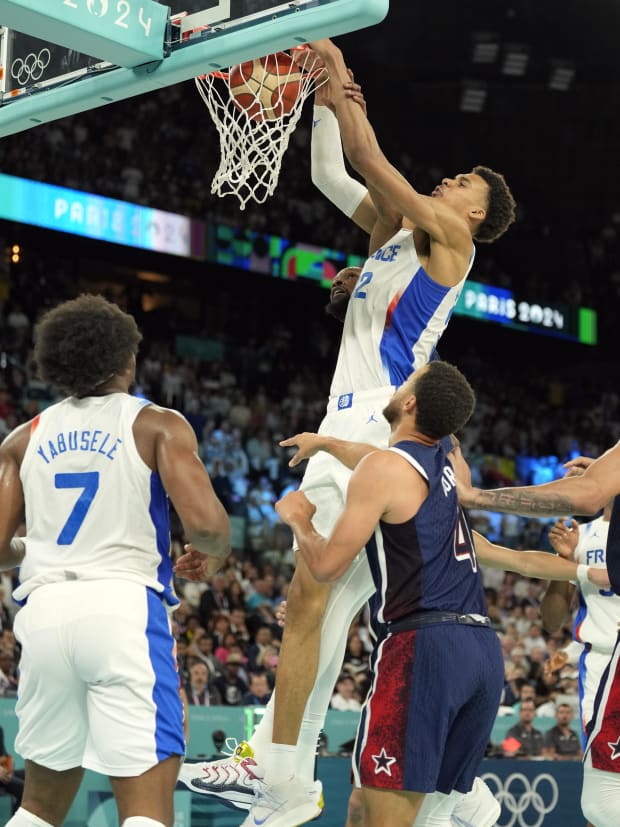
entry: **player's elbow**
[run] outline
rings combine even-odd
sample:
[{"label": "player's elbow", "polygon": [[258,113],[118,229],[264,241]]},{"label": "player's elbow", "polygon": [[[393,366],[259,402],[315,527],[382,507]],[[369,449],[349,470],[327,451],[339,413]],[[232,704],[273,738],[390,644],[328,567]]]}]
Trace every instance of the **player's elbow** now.
[{"label": "player's elbow", "polygon": [[315,580],[324,583],[330,583],[339,579],[346,570],[346,567],[336,566],[332,563],[327,561],[323,562],[318,562],[309,566],[311,572]]},{"label": "player's elbow", "polygon": [[225,511],[222,507],[211,512],[197,516],[195,519],[189,519],[183,522],[184,531],[190,543],[198,550],[216,557],[225,557],[230,553],[231,537],[230,521]]},{"label": "player's elbow", "polygon": [[353,143],[347,150],[347,156],[352,167],[368,181],[371,181],[376,177],[374,173],[380,156],[378,152],[366,144],[362,143]]}]

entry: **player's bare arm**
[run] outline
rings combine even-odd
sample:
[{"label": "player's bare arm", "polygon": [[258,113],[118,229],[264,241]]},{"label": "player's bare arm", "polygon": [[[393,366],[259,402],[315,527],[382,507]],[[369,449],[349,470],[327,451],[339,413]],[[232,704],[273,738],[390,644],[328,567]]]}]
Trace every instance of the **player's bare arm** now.
[{"label": "player's bare arm", "polygon": [[541,602],[540,611],[544,630],[550,634],[554,634],[559,631],[563,624],[570,620],[571,605],[576,591],[575,585],[567,581],[552,581],[549,584]]},{"label": "player's bare arm", "polygon": [[535,486],[482,490],[471,485],[471,479],[460,461],[455,465],[459,501],[464,507],[485,509],[528,516],[559,516],[567,514],[592,515],[605,506],[608,501],[620,491],[620,442],[596,460],[579,476],[572,476]]},{"label": "player's bare arm", "polygon": [[297,447],[297,451],[288,463],[289,467],[294,467],[303,461],[310,458],[320,451],[325,451],[333,456],[350,469],[354,469],[363,457],[372,452],[379,450],[374,446],[363,443],[357,443],[338,439],[322,434],[305,432],[278,442],[281,447]]},{"label": "player's bare arm", "polygon": [[0,446],[0,570],[9,570],[21,564],[25,553],[25,545],[23,539],[15,537],[15,533],[24,519],[24,502],[23,491],[19,474],[22,459],[28,444],[31,423],[29,422],[18,427],[8,435]]},{"label": "player's bare arm", "polygon": [[348,487],[345,507],[329,538],[324,538],[313,529],[311,521],[315,509],[300,491],[292,492],[275,505],[282,520],[290,525],[294,533],[301,553],[314,577],[321,582],[331,582],[341,577],[372,535],[379,520],[398,523],[412,518],[428,494],[427,485],[420,475],[401,457],[389,451],[373,451],[361,460],[353,473]]},{"label": "player's bare arm", "polygon": [[[578,564],[546,552],[531,550],[514,550],[494,544],[477,532],[473,530],[476,554],[480,563],[489,567],[518,573],[527,577],[534,578],[560,580],[576,580],[578,576]],[[606,569],[587,567],[587,580],[603,588],[608,588],[609,582]]]},{"label": "player's bare arm", "polygon": [[[437,263],[437,274],[431,272],[432,278],[445,279],[444,283],[455,284],[463,277],[467,269],[472,249],[471,229],[466,218],[443,204],[441,199],[419,194],[388,161],[379,147],[374,131],[361,109],[351,97],[347,96],[346,89],[350,82],[341,52],[330,40],[313,42],[312,47],[325,62],[330,76],[330,83],[345,152],[351,164],[391,205],[415,226],[426,232],[435,243],[449,251],[444,260]],[[484,185],[471,175],[458,182],[459,186],[467,187]]]},{"label": "player's bare arm", "polygon": [[133,428],[139,452],[147,464],[159,473],[163,484],[179,517],[192,548],[209,559],[203,561],[194,554],[190,560],[203,566],[201,573],[204,577],[217,571],[230,551],[230,523],[224,508],[214,492],[209,476],[198,454],[198,447],[195,433],[185,418],[175,411],[150,405],[140,413]]}]

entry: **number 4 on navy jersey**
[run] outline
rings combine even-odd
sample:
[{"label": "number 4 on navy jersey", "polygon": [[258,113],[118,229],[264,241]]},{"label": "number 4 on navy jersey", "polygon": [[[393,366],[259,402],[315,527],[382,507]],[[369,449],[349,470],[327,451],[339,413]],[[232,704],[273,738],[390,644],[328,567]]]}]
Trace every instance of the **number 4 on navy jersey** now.
[{"label": "number 4 on navy jersey", "polygon": [[454,539],[454,554],[457,561],[469,560],[473,572],[477,572],[478,568],[472,535],[467,519],[463,511],[459,506],[458,513],[458,519]]}]

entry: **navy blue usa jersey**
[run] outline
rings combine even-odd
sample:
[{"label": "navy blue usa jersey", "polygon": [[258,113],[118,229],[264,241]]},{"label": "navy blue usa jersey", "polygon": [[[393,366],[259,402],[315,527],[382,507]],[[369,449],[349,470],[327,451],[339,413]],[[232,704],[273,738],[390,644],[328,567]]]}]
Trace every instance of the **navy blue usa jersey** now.
[{"label": "navy blue usa jersey", "polygon": [[445,441],[430,447],[414,441],[402,441],[388,449],[400,455],[427,481],[429,488],[428,496],[414,517],[402,524],[391,524],[381,521],[365,547],[377,592],[371,603],[374,624],[392,622],[417,612],[438,611],[486,615],[486,602],[470,529],[464,512],[458,505],[453,467],[447,457]]}]

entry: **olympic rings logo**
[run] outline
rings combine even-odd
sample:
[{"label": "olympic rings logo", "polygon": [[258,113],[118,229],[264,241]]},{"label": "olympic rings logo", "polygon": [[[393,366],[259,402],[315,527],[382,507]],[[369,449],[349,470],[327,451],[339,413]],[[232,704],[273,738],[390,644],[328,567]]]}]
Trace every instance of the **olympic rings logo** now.
[{"label": "olympic rings logo", "polygon": [[50,63],[51,59],[51,53],[49,49],[44,46],[37,55],[33,52],[29,53],[25,58],[17,58],[12,62],[11,69],[11,75],[17,82],[20,86],[24,86],[31,82],[36,82],[40,80],[45,70]]},{"label": "olympic rings logo", "polygon": [[[512,773],[504,781],[494,773],[487,773],[482,776],[494,793],[496,799],[502,806],[502,815],[497,823],[498,827],[542,827],[545,816],[554,810],[559,800],[559,792],[556,780],[548,773],[539,774],[535,779],[531,780],[521,773]],[[510,819],[504,822],[500,819],[507,813]]]}]

